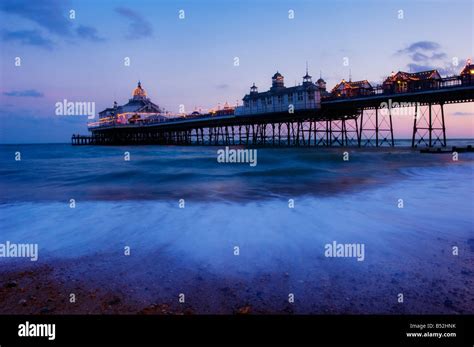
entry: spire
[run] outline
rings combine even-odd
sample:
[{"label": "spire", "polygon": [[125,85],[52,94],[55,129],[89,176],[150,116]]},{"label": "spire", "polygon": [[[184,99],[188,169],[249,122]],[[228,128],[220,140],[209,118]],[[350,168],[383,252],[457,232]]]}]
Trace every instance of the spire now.
[{"label": "spire", "polygon": [[304,77],[303,75],[303,81],[304,85],[306,83],[312,83],[312,79],[311,81],[312,76],[309,75],[308,68],[308,63],[306,60],[306,73]]},{"label": "spire", "polygon": [[351,70],[352,69],[349,69],[349,81],[350,83],[352,79]]}]

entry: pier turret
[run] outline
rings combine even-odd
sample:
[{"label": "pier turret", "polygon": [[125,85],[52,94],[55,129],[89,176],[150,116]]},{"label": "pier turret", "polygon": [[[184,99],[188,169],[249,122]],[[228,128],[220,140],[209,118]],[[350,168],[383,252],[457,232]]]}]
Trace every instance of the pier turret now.
[{"label": "pier turret", "polygon": [[305,76],[303,76],[303,85],[307,85],[312,84],[312,76],[309,75],[308,72],[307,70]]},{"label": "pier turret", "polygon": [[277,71],[273,76],[272,79],[272,85],[271,90],[279,89],[284,88],[284,76],[282,75]]},{"label": "pier turret", "polygon": [[323,79],[321,75],[320,77],[317,81],[317,84],[319,88],[322,92],[325,92],[326,90],[326,83],[324,79]]},{"label": "pier turret", "polygon": [[255,95],[258,94],[258,87],[254,85],[256,84],[254,82],[250,89],[250,93],[251,95]]}]

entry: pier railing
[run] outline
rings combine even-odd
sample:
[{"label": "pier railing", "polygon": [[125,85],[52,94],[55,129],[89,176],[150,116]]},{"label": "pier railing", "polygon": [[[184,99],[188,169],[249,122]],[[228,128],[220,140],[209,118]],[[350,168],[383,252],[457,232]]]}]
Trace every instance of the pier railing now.
[{"label": "pier railing", "polygon": [[334,95],[323,97],[322,101],[334,100],[351,99],[368,97],[384,95],[388,96],[392,95],[396,95],[421,92],[432,91],[457,87],[468,86],[474,85],[474,80],[463,81],[460,76],[452,76],[443,78],[436,83],[430,86],[425,86],[421,88],[413,89],[408,89],[403,91],[397,92],[387,92],[383,87],[383,85],[377,85],[370,90],[365,91],[363,94],[353,95],[342,95],[338,96]]}]

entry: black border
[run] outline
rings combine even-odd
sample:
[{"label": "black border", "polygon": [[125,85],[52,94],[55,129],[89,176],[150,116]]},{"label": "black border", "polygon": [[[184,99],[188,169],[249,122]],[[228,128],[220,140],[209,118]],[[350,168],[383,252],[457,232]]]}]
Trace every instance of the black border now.
[{"label": "black border", "polygon": [[[280,315],[265,316],[261,315],[233,315],[193,316],[189,315],[175,316],[115,315],[81,315],[46,316],[34,315],[30,316],[18,315],[9,316],[3,315],[0,319],[0,346],[41,344],[45,345],[96,344],[125,344],[129,345],[150,344],[217,344],[221,345],[232,344],[277,344],[294,345],[298,344],[359,345],[413,345],[474,346],[474,315],[453,316],[449,315],[364,315],[360,316],[352,315],[290,315],[286,316]],[[430,330],[432,332],[456,332],[456,338],[408,338],[405,333],[417,331],[409,328],[409,323],[456,323],[456,329]],[[26,322],[35,323],[56,323],[56,340],[50,341],[44,337],[18,337],[18,325]]]}]

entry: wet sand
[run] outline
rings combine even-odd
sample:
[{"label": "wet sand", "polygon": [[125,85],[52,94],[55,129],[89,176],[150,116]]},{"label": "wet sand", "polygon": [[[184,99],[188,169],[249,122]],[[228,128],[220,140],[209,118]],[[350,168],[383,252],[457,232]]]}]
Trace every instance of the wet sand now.
[{"label": "wet sand", "polygon": [[[316,268],[308,267],[309,273],[307,277],[292,272],[283,265],[280,272],[264,272],[250,276],[240,273],[224,275],[215,274],[204,266],[197,269],[183,267],[174,260],[163,256],[155,256],[152,261],[143,261],[141,266],[150,268],[148,272],[134,276],[133,269],[139,266],[135,261],[111,259],[112,255],[69,260],[55,260],[49,264],[11,263],[9,269],[0,272],[0,314],[210,314],[472,314],[474,310],[474,274],[472,264],[474,252],[471,246],[474,240],[470,239],[461,249],[471,253],[459,262],[459,258],[442,266],[436,258],[431,259],[429,268],[424,264],[415,264],[405,271],[398,272],[384,264],[378,266],[368,265],[359,273],[354,273],[350,264],[344,260],[329,272],[322,272]],[[400,291],[404,293],[404,304],[396,303],[397,295]],[[295,303],[288,303],[288,293],[295,294]],[[179,293],[185,293],[185,303],[178,303]],[[76,303],[69,303],[70,293],[75,293]],[[328,259],[318,259],[320,266]]]}]

